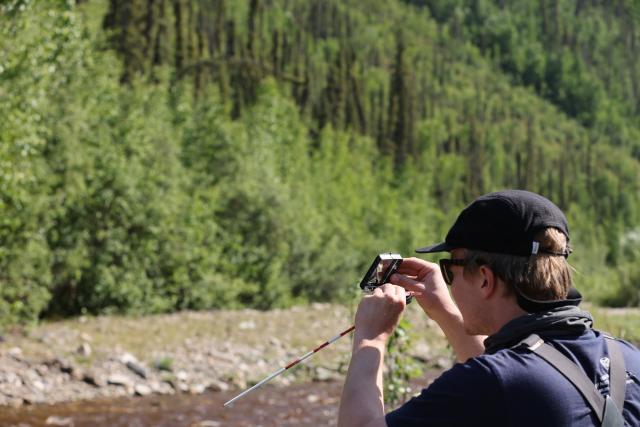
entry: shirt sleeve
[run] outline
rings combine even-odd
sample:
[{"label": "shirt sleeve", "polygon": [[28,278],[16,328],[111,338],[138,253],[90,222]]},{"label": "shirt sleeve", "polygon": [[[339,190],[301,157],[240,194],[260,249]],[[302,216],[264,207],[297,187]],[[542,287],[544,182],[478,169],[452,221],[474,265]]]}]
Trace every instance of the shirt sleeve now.
[{"label": "shirt sleeve", "polygon": [[497,377],[493,373],[490,367],[482,357],[477,357],[463,363],[458,363],[439,377],[427,388],[422,390],[421,394],[413,398],[399,408],[386,415],[386,422],[389,427],[465,426],[478,425],[488,425],[497,426],[501,424],[501,418],[499,414],[500,389]]}]

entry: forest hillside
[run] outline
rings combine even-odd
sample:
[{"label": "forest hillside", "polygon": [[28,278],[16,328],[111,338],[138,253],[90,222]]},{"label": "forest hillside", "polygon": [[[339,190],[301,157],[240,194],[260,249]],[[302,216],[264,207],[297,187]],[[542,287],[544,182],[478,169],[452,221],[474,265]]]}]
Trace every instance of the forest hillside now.
[{"label": "forest hillside", "polygon": [[371,0],[10,0],[0,3],[0,324],[88,313],[153,313],[189,309],[251,307],[264,309],[312,301],[340,300],[349,295],[375,254],[391,250],[410,257],[415,247],[441,241],[460,209],[480,194],[509,187],[537,191],[557,203],[568,214],[575,282],[587,299],[598,304],[638,306],[640,299],[640,11],[637,1]]}]

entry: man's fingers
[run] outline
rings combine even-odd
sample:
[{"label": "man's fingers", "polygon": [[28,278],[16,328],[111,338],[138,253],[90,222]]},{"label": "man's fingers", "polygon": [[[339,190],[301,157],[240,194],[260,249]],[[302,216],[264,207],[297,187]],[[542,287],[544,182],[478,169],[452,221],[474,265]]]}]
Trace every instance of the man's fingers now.
[{"label": "man's fingers", "polygon": [[373,290],[373,291],[371,295],[375,295],[376,296],[381,297],[384,295],[384,291],[383,287],[379,286]]},{"label": "man's fingers", "polygon": [[438,265],[418,258],[410,257],[412,258],[404,258],[397,271],[398,273],[403,274],[415,276],[421,276],[429,273],[440,268]]},{"label": "man's fingers", "polygon": [[424,285],[419,282],[404,275],[395,273],[390,278],[390,282],[395,285],[400,286],[405,289],[411,291],[420,291],[424,289]]},{"label": "man's fingers", "polygon": [[391,283],[387,283],[378,287],[374,290],[373,295],[383,298],[389,298],[397,302],[406,300],[406,291],[404,287],[400,286]]}]

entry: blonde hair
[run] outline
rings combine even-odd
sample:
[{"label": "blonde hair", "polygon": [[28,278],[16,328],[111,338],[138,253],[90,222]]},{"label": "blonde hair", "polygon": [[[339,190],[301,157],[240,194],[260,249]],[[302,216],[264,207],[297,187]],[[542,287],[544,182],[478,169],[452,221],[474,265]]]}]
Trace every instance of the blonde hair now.
[{"label": "blonde hair", "polygon": [[492,253],[473,250],[467,250],[465,273],[477,271],[479,266],[486,265],[491,268],[495,275],[504,281],[507,285],[506,294],[512,294],[514,285],[526,297],[537,300],[548,301],[565,299],[572,284],[571,266],[569,265],[565,256],[560,255],[571,251],[565,235],[555,228],[548,228],[537,232],[534,238],[540,244],[538,254],[530,256],[518,256]]}]

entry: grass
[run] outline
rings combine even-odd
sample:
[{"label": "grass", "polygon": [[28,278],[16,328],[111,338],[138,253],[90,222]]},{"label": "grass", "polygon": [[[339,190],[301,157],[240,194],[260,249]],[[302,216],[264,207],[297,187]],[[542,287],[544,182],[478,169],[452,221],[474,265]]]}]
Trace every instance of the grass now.
[{"label": "grass", "polygon": [[590,310],[594,317],[594,327],[610,334],[616,337],[627,340],[640,347],[640,309],[636,308],[626,308],[616,309],[592,307]]},{"label": "grass", "polygon": [[[129,352],[150,366],[157,366],[168,371],[176,367],[172,355],[177,349],[186,354],[205,347],[213,348],[232,357],[253,352],[254,357],[244,360],[240,357],[238,362],[254,363],[257,357],[271,369],[309,351],[352,324],[354,308],[341,305],[312,304],[308,306],[267,311],[245,310],[222,310],[202,312],[187,312],[139,317],[114,316],[82,317],[60,321],[42,323],[5,336],[6,341],[0,344],[0,350],[7,350],[13,347],[21,348],[23,356],[35,360],[50,359],[54,357],[70,358],[83,365],[88,365],[123,352]],[[414,325],[412,329],[413,340],[434,349],[433,357],[448,357],[450,353],[443,336],[434,324],[423,315],[417,304],[412,304],[407,311],[406,315]],[[350,354],[350,339],[345,337],[313,356],[312,366],[325,366],[338,369],[347,365]],[[90,344],[92,351],[89,356],[80,355],[76,350],[84,341]],[[308,368],[300,368],[301,374]]]},{"label": "grass", "polygon": [[[150,366],[157,366],[169,372],[176,366],[171,354],[181,348],[185,353],[208,346],[234,357],[252,351],[255,357],[238,361],[253,364],[256,360],[267,365],[268,370],[305,353],[351,325],[354,308],[341,305],[312,304],[308,306],[267,311],[245,310],[224,310],[201,312],[186,312],[140,317],[109,316],[87,317],[44,323],[5,335],[5,342],[0,343],[0,349],[5,351],[18,346],[25,357],[36,361],[56,357],[68,357],[85,366],[123,352],[131,353]],[[415,347],[427,350],[431,359],[452,358],[451,351],[442,333],[432,320],[427,319],[417,304],[410,304],[405,315],[412,325],[410,333]],[[637,346],[640,342],[640,309],[610,309],[584,305],[594,315],[596,328],[632,342]],[[313,366],[346,367],[350,354],[350,340],[345,337],[313,356]],[[89,356],[78,355],[77,349],[84,342],[88,342],[93,350]]]}]

